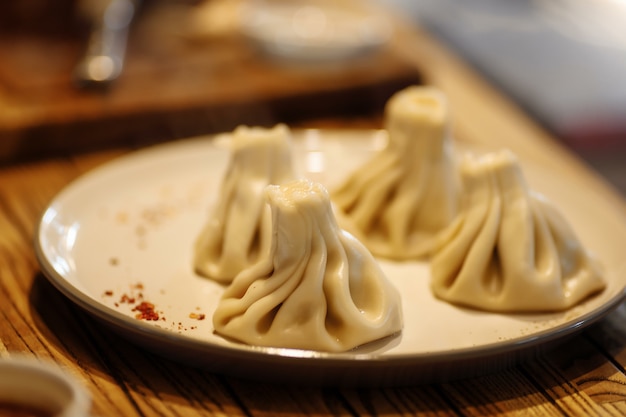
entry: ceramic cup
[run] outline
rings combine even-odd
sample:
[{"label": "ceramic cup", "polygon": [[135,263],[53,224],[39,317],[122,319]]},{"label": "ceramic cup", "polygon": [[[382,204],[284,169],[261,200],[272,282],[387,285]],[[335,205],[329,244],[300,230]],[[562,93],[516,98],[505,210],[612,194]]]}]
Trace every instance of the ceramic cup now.
[{"label": "ceramic cup", "polygon": [[73,378],[55,365],[31,358],[19,357],[0,358],[0,415],[4,415],[2,409],[8,410],[9,415],[19,416],[21,411],[23,415],[65,417],[85,417],[89,415],[91,400],[86,390]]}]

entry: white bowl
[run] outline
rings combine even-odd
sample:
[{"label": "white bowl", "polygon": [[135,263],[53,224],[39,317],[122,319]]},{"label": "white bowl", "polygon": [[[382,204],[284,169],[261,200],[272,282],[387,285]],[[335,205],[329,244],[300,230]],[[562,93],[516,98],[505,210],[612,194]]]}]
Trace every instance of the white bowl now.
[{"label": "white bowl", "polygon": [[348,6],[341,2],[328,2],[297,0],[295,1],[258,1],[248,3],[241,12],[241,29],[243,34],[268,55],[279,59],[309,62],[324,62],[342,60],[359,56],[375,51],[389,40],[391,33],[391,26],[385,17],[364,5],[358,7],[352,4]]},{"label": "white bowl", "polygon": [[30,409],[39,411],[44,415],[49,414],[56,417],[83,417],[88,416],[91,405],[91,400],[86,390],[72,377],[54,365],[31,358],[16,356],[0,359],[0,408],[4,406]]}]

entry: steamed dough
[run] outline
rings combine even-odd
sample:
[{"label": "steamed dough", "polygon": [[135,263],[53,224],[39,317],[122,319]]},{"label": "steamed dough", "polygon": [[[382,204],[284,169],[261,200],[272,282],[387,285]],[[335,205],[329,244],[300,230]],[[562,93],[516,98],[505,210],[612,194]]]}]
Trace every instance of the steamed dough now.
[{"label": "steamed dough", "polygon": [[515,154],[508,151],[500,151],[480,157],[467,156],[460,167],[465,191],[465,205],[452,225],[441,234],[431,262],[431,287],[434,294],[442,300],[487,311],[518,312],[557,311],[569,308],[605,287],[602,271],[595,259],[582,245],[567,222],[552,204],[542,196],[529,190]]},{"label": "steamed dough", "polygon": [[272,216],[272,228],[270,250],[264,253],[257,263],[239,273],[227,288],[217,306],[213,319],[214,329],[219,334],[252,345],[340,352],[398,333],[402,330],[401,301],[399,293],[384,274],[374,258],[363,245],[352,236],[338,227],[332,211],[327,190],[321,185],[304,179],[282,185],[268,186],[266,191]]},{"label": "steamed dough", "polygon": [[292,162],[290,130],[284,125],[278,125],[271,129],[241,126],[234,130],[231,139],[232,152],[228,167],[222,182],[217,202],[210,212],[206,224],[195,242],[194,266],[196,273],[223,283],[229,283],[237,273],[258,260],[268,249],[271,226],[264,196],[265,185],[278,184],[292,180],[296,177]]},{"label": "steamed dough", "polygon": [[338,187],[331,194],[334,202],[343,214],[340,218],[342,225],[366,245],[374,255],[395,260],[407,260],[424,258],[429,254],[433,239],[437,233],[449,224],[457,213],[459,184],[448,125],[450,116],[445,96],[438,90],[431,87],[413,86],[399,92],[390,98],[385,109],[385,125],[388,136],[388,144],[366,163],[357,169]]},{"label": "steamed dough", "polygon": [[[232,155],[216,204],[196,241],[194,264],[196,273],[228,285],[212,317],[215,333],[249,345],[337,352],[345,351],[402,332],[401,295],[383,272],[374,256],[400,261],[430,261],[430,287],[434,296],[445,302],[486,311],[508,313],[562,311],[605,289],[604,273],[595,258],[583,246],[563,216],[548,200],[528,188],[516,156],[509,151],[494,152],[480,157],[469,155],[457,162],[448,128],[450,118],[445,96],[435,88],[412,86],[395,94],[385,107],[385,127],[388,137],[388,145],[348,176],[330,195],[323,185],[295,176],[289,130],[284,124],[271,129],[239,127],[232,134]],[[427,316],[409,319],[427,320]]]}]

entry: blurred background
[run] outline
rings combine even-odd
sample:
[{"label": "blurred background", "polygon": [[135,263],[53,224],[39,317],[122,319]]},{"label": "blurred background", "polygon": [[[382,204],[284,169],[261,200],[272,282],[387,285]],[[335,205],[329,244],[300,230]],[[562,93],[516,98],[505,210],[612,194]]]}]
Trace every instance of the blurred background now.
[{"label": "blurred background", "polygon": [[419,73],[385,46],[391,29],[385,21],[359,0],[326,1],[316,0],[313,7],[307,1],[241,0],[23,0],[0,3],[0,159],[36,157],[56,152],[95,149],[120,143],[133,145],[230,130],[242,123],[268,125],[280,122],[295,124],[305,119],[346,118],[369,118],[380,113],[385,102],[392,93],[408,85],[420,82]]},{"label": "blurred background", "polygon": [[613,182],[622,192],[626,191],[626,0],[508,0],[379,0],[388,6],[400,10],[440,39],[514,100],[527,112]]},{"label": "blurred background", "polygon": [[232,129],[240,123],[269,125],[278,122],[297,124],[308,118],[332,121],[333,117],[375,120],[388,97],[398,89],[422,81],[416,71],[384,47],[394,28],[370,7],[388,7],[433,34],[497,86],[566,145],[576,152],[626,194],[626,0],[499,0],[376,0],[369,4],[363,1],[297,0],[22,0],[0,3],[0,162],[58,152],[95,149],[117,142],[137,145]]}]

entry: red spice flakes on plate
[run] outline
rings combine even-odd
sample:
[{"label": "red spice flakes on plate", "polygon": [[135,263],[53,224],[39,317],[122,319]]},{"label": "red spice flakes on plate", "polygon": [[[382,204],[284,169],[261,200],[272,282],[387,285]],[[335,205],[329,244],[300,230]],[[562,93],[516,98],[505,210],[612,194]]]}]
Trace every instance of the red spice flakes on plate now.
[{"label": "red spice flakes on plate", "polygon": [[119,303],[135,304],[136,300],[134,296],[129,296],[128,294],[124,293],[121,297],[119,301]]},{"label": "red spice flakes on plate", "polygon": [[140,291],[144,289],[144,285],[140,282],[135,284],[130,287],[131,289],[130,294],[126,293],[122,294],[116,306],[119,304],[134,304],[138,301],[143,301],[144,294]]},{"label": "red spice flakes on plate", "polygon": [[141,302],[131,310],[139,312],[135,316],[135,318],[140,319],[151,321],[155,321],[159,320],[159,313],[155,309],[154,304],[144,301]]},{"label": "red spice flakes on plate", "polygon": [[193,312],[189,314],[189,318],[198,320],[200,321],[205,319],[206,318],[205,314],[201,313],[193,313]]},{"label": "red spice flakes on plate", "polygon": [[[143,295],[144,285],[141,281],[130,285],[130,291],[127,293],[122,293],[118,301],[114,303],[115,307],[120,307],[120,304],[126,304],[132,306],[134,306],[131,311],[136,313],[134,317],[139,320],[156,321],[166,321],[166,319],[163,315],[163,312],[158,312],[155,308],[154,304],[144,300],[144,293]],[[111,290],[105,290],[103,296],[113,296],[114,292]]]}]

